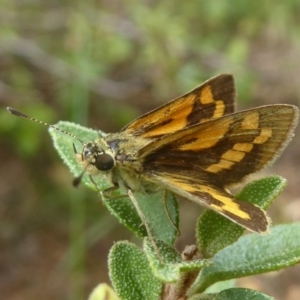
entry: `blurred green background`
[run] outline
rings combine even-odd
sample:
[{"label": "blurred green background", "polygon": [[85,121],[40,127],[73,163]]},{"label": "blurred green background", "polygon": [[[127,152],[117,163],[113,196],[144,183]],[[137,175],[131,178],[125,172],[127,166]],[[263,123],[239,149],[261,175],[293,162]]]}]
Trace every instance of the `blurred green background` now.
[{"label": "blurred green background", "polygon": [[[300,105],[300,4],[299,0],[275,1],[228,1],[135,1],[79,1],[43,1],[39,0],[23,1],[0,0],[0,133],[1,137],[0,200],[0,290],[2,299],[85,299],[98,282],[108,282],[106,259],[110,248],[115,241],[129,239],[139,243],[100,205],[98,195],[82,186],[76,189],[72,187],[72,176],[55,151],[46,128],[38,124],[14,117],[6,112],[6,106],[12,106],[30,115],[50,123],[66,120],[108,132],[117,131],[135,117],[191,89],[212,76],[225,72],[234,74],[238,91],[238,109],[266,104],[285,103]],[[288,186],[270,211],[274,224],[300,220],[299,172],[300,158],[300,133],[298,128],[295,138],[277,163],[262,174],[276,173],[288,178]],[[257,289],[282,300],[300,299],[300,266],[274,274],[246,278],[239,281],[241,286]],[[201,209],[192,204],[181,201],[181,234],[177,247],[182,250],[185,244],[194,244],[194,223]]]}]

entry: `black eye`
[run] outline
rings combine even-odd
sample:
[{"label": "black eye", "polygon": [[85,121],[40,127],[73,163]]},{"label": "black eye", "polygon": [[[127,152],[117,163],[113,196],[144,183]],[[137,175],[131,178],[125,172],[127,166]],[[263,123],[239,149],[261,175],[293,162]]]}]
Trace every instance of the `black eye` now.
[{"label": "black eye", "polygon": [[103,171],[109,170],[113,168],[114,166],[114,160],[112,156],[108,154],[104,153],[96,156],[96,160],[94,164],[97,169]]}]

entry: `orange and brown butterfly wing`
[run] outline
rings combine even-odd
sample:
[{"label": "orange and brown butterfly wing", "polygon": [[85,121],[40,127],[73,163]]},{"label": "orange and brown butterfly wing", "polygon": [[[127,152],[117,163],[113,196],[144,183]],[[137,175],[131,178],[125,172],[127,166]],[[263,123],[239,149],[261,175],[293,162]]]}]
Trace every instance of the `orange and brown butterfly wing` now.
[{"label": "orange and brown butterfly wing", "polygon": [[217,186],[212,182],[208,182],[198,177],[192,177],[188,174],[175,174],[155,172],[151,174],[151,180],[158,182],[161,186],[184,198],[204,206],[213,210],[234,222],[251,231],[258,232],[267,232],[270,222],[269,218],[263,210],[253,204],[240,201],[234,198],[234,196],[224,189]]},{"label": "orange and brown butterfly wing", "polygon": [[169,102],[162,106],[138,118],[123,128],[121,132],[135,136],[141,136],[144,138],[149,138],[154,139],[162,136],[205,121],[221,117],[226,114],[234,113],[235,105],[235,94],[234,81],[232,75],[222,74],[207,81],[193,90],[178,98]]},{"label": "orange and brown butterfly wing", "polygon": [[[164,179],[168,173],[169,181],[165,186],[179,194],[186,193],[191,194],[189,199],[194,200],[197,194],[200,202],[204,202],[211,206],[207,196],[202,195],[209,193],[211,198],[218,201],[216,195],[225,195],[225,187],[238,183],[245,177],[261,169],[276,158],[282,151],[292,137],[298,118],[298,109],[291,105],[270,105],[256,108],[224,116],[220,118],[202,123],[165,136],[152,142],[138,152],[143,162],[144,173],[150,178],[156,176]],[[186,179],[184,184],[180,184],[180,180],[171,180],[175,173]],[[233,220],[231,212],[223,209],[222,214]],[[214,192],[210,194],[208,189],[203,193],[204,186],[211,188]],[[197,183],[196,179],[201,181],[201,186]],[[182,193],[177,192],[181,187]],[[171,188],[173,181],[175,188]],[[193,190],[192,194],[189,189]]]}]

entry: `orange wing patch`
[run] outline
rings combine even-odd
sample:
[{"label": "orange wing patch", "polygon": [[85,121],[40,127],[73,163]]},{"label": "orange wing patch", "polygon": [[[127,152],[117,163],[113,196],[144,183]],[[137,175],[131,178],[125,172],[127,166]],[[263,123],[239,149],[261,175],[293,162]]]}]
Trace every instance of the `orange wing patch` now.
[{"label": "orange wing patch", "polygon": [[203,128],[203,130],[200,130],[195,127],[191,128],[191,130],[186,130],[183,138],[180,139],[181,146],[180,144],[177,149],[181,151],[198,151],[210,148],[217,144],[221,138],[223,138],[228,131],[229,127],[232,122],[232,119],[225,119],[219,124],[213,128],[213,135],[210,127]]},{"label": "orange wing patch", "polygon": [[[170,133],[177,131],[188,126],[188,120],[187,118],[191,113],[193,109],[193,105],[196,101],[197,95],[196,93],[191,93],[185,97],[180,99],[173,104],[170,112],[170,107],[163,107],[160,112],[160,115],[156,115],[153,117],[158,117],[157,123],[154,119],[155,124],[160,123],[160,126],[153,126],[153,129],[149,131],[142,134],[141,137],[151,138],[164,135]],[[167,118],[164,125],[163,121],[162,123],[163,118],[159,118],[160,116],[164,116],[165,119],[167,115],[168,120]],[[143,122],[143,120],[139,120],[139,123]]]}]

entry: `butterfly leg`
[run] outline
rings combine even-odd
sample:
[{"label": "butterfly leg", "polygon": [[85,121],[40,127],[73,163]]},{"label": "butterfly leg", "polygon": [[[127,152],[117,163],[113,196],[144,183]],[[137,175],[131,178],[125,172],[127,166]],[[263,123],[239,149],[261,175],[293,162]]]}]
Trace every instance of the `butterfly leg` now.
[{"label": "butterfly leg", "polygon": [[100,202],[102,205],[103,201],[103,191],[99,190],[98,186],[97,185],[97,184],[93,178],[93,176],[91,175],[89,175],[90,180],[94,186],[100,197]]},{"label": "butterfly leg", "polygon": [[127,193],[128,195],[136,209],[136,210],[142,221],[146,229],[148,237],[160,260],[162,261],[162,259],[154,239],[154,237],[152,233],[149,225],[144,214],[140,208],[139,204],[138,203],[131,190],[129,189],[128,188]]},{"label": "butterfly leg", "polygon": [[167,203],[168,195],[168,190],[166,190],[165,189],[164,194],[163,202],[166,214],[170,222],[173,226],[177,232],[177,236],[179,236],[181,233],[179,229],[174,222],[171,217],[170,213],[168,209]]},{"label": "butterfly leg", "polygon": [[103,201],[103,198],[106,198],[110,200],[117,199],[123,197],[128,197],[128,196],[124,194],[124,195],[113,196],[112,193],[119,188],[117,185],[110,187],[104,190],[100,190],[97,185],[97,184],[93,178],[92,174],[91,176],[90,174],[89,177],[100,197],[100,201],[102,205]]}]

